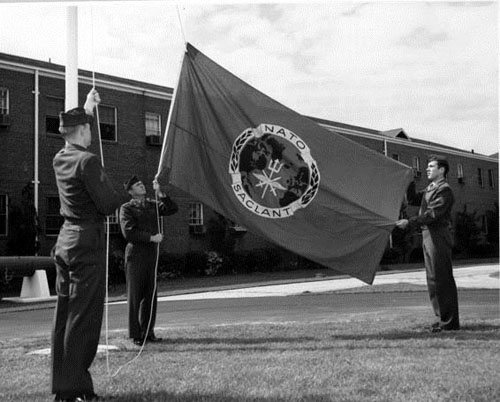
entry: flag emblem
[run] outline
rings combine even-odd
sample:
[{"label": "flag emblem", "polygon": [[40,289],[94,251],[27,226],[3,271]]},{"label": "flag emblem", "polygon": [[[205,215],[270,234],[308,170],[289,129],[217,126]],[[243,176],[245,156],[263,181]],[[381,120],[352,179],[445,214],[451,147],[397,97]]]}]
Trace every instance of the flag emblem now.
[{"label": "flag emblem", "polygon": [[274,219],[291,217],[298,209],[305,208],[312,201],[318,191],[320,179],[319,171],[308,146],[298,135],[283,127],[264,123],[254,128],[245,129],[234,141],[229,164],[229,170],[232,180],[232,188],[235,195],[244,207],[261,217]]}]

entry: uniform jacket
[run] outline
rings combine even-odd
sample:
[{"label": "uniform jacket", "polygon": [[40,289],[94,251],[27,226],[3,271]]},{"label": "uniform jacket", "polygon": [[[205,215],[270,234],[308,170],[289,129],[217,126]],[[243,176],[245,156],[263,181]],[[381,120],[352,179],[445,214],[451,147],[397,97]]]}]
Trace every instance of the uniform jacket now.
[{"label": "uniform jacket", "polygon": [[419,215],[409,219],[409,223],[412,228],[422,227],[425,231],[426,229],[449,228],[451,225],[451,212],[454,201],[453,193],[449,185],[445,180],[441,180],[434,185],[432,183],[425,189],[417,193],[415,189],[414,185],[410,186],[407,196],[408,202],[412,205],[420,205]]},{"label": "uniform jacket", "polygon": [[[128,243],[126,249],[125,256],[126,260],[135,253],[143,251],[150,252],[151,247],[154,249],[155,244],[150,241],[150,237],[158,233],[158,227],[156,201],[146,198],[143,202],[133,199],[121,206],[120,211],[120,224],[122,233]],[[177,212],[178,208],[177,204],[168,197],[161,198],[158,204],[158,211],[160,216],[166,216],[171,215]]]},{"label": "uniform jacket", "polygon": [[120,198],[118,194],[113,188],[110,181],[105,173],[97,156],[89,152],[86,148],[72,144],[68,144],[55,155],[53,161],[53,166],[59,193],[61,207],[60,213],[67,220],[79,222],[102,222],[105,216],[114,212],[120,204]]}]

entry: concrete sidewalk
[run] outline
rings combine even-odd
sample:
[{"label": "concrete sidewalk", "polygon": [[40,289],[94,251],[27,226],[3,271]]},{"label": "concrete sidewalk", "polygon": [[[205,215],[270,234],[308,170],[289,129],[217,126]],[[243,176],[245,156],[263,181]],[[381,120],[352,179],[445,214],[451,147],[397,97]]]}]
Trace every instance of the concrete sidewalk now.
[{"label": "concrete sidewalk", "polygon": [[[171,292],[159,293],[158,301],[198,300],[209,299],[236,298],[273,297],[295,295],[307,293],[320,293],[371,286],[355,278],[345,276],[326,279],[319,278],[307,280],[296,280],[292,282],[282,283],[271,282],[245,285],[226,286],[209,290],[205,289],[188,289]],[[500,289],[500,282],[499,275],[500,269],[498,263],[485,263],[455,267],[454,274],[458,288],[479,289]],[[418,269],[398,272],[384,271],[378,272],[372,286],[403,283],[408,284],[426,286],[425,269],[422,267]],[[40,308],[52,308],[57,297],[53,296],[45,302],[38,300],[34,300],[35,303],[22,302],[4,306],[10,311],[17,309],[33,309],[35,304]],[[125,297],[116,297],[109,300],[109,304],[126,304]]]},{"label": "concrete sidewalk", "polygon": [[[285,284],[252,286],[236,289],[210,291],[164,296],[159,297],[158,301],[194,300],[228,298],[271,297],[294,295],[306,293],[319,293],[370,286],[356,278],[338,278],[332,279]],[[500,289],[499,264],[486,264],[454,268],[454,275],[458,288],[479,289]],[[426,286],[425,270],[419,270],[395,273],[384,272],[378,273],[372,286],[403,283]],[[125,301],[119,301],[118,303],[125,303]]]}]

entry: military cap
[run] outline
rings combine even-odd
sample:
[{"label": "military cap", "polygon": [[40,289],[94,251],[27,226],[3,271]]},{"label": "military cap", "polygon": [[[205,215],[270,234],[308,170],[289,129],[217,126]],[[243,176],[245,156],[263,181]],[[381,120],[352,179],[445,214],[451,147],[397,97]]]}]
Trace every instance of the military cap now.
[{"label": "military cap", "polygon": [[140,181],[138,177],[135,175],[134,175],[128,179],[123,185],[125,190],[126,191],[130,190],[131,187],[135,184]]},{"label": "military cap", "polygon": [[83,107],[78,107],[67,111],[68,112],[61,112],[59,116],[60,122],[60,127],[71,127],[87,123],[92,124],[93,120],[93,116],[87,114]]}]

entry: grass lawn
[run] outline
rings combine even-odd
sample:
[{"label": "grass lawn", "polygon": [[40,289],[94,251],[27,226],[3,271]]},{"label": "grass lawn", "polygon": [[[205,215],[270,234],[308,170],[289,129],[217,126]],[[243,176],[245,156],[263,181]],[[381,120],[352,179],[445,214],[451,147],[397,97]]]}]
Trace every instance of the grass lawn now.
[{"label": "grass lawn", "polygon": [[[97,392],[103,396],[112,396],[115,402],[188,401],[254,401],[265,402],[288,401],[422,401],[500,401],[500,336],[500,319],[467,321],[460,332],[431,334],[421,329],[429,317],[419,315],[392,317],[358,314],[329,322],[269,324],[265,323],[230,325],[202,325],[161,329],[156,333],[165,339],[161,344],[148,344],[138,359],[125,367],[119,368],[137,356],[139,349],[126,340],[122,334],[110,333],[110,343],[121,349],[109,354],[109,374],[105,354],[98,354],[91,368]],[[21,338],[4,341],[0,346],[0,398],[1,402],[51,401],[49,386],[49,356],[31,355],[26,353],[49,345],[48,337],[33,338],[27,334]]]}]

